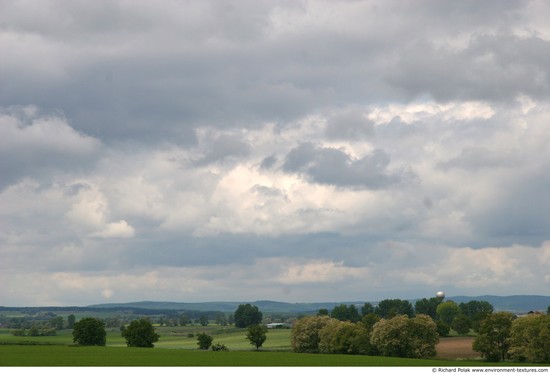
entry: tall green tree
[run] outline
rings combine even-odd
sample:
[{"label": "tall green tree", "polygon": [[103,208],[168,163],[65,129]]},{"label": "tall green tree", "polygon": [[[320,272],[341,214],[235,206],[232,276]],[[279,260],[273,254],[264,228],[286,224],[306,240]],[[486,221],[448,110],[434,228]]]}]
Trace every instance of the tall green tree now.
[{"label": "tall green tree", "polygon": [[357,309],[354,305],[348,306],[342,303],[341,305],[334,307],[330,315],[331,317],[341,321],[350,321],[355,322],[360,321],[361,318]]},{"label": "tall green tree", "polygon": [[256,325],[261,323],[263,315],[259,310],[257,306],[253,306],[249,304],[240,304],[234,314],[234,318],[235,326],[241,328],[245,328],[252,325]]},{"label": "tall green tree", "polygon": [[74,327],[75,321],[76,319],[74,314],[72,314],[68,316],[67,321],[67,326],[69,329],[73,329]]},{"label": "tall green tree", "polygon": [[485,301],[477,301],[473,300],[466,303],[460,303],[459,307],[462,313],[470,319],[471,323],[471,327],[476,331],[478,331],[481,323],[485,318],[492,314],[494,310],[492,305]]},{"label": "tall green tree", "polygon": [[258,325],[253,325],[249,326],[247,332],[246,337],[250,342],[250,344],[254,345],[258,351],[265,341],[267,337],[267,327],[263,325],[257,324]]},{"label": "tall green tree", "polygon": [[80,345],[88,345],[105,346],[106,342],[106,335],[105,326],[104,322],[98,319],[87,317],[89,318],[84,318],[74,324],[73,333],[73,341]]},{"label": "tall green tree", "polygon": [[324,308],[322,308],[318,310],[317,315],[318,316],[328,316],[329,314],[329,310]]},{"label": "tall green tree", "polygon": [[415,301],[415,314],[424,314],[429,316],[435,320],[436,318],[436,310],[438,306],[442,301],[442,298],[433,297],[429,299],[425,298]]},{"label": "tall green tree", "polygon": [[371,303],[365,303],[361,308],[361,312],[362,316],[365,316],[369,314],[373,314],[375,313],[375,309]]},{"label": "tall green tree", "polygon": [[469,318],[465,315],[461,314],[458,314],[458,315],[454,317],[450,326],[454,330],[459,334],[462,335],[468,334],[470,330],[471,322]]},{"label": "tall green tree", "polygon": [[489,361],[493,362],[497,362],[504,360],[508,357],[508,351],[510,347],[510,339],[512,323],[515,316],[513,314],[506,312],[499,312],[490,315],[481,322],[478,334],[473,343],[473,350],[478,352]]},{"label": "tall green tree", "polygon": [[405,300],[397,299],[385,299],[378,303],[375,309],[375,314],[379,315],[382,318],[391,318],[400,315],[405,315],[409,317],[414,317],[414,311],[412,305],[409,301]]},{"label": "tall green tree", "polygon": [[145,347],[150,348],[154,347],[154,343],[157,342],[160,336],[156,333],[153,326],[149,320],[143,319],[132,321],[121,334],[126,339],[127,347]]},{"label": "tall green tree", "polygon": [[319,352],[320,330],[332,320],[334,320],[327,316],[311,316],[309,317],[303,317],[295,322],[291,330],[291,347],[294,352],[315,353]]},{"label": "tall green tree", "polygon": [[460,313],[460,309],[458,305],[453,301],[447,301],[438,305],[436,309],[436,314],[438,319],[442,321],[446,324],[450,326],[454,318]]},{"label": "tall green tree", "polygon": [[182,326],[186,326],[191,323],[191,321],[189,317],[185,314],[181,314],[179,318],[180,325]]},{"label": "tall green tree", "polygon": [[58,316],[51,319],[50,319],[49,323],[51,327],[57,330],[62,330],[64,326],[64,321],[62,316]]},{"label": "tall green tree", "polygon": [[532,363],[550,363],[550,315],[544,315],[536,314],[518,318],[512,322],[510,341],[510,355],[515,359],[521,361],[526,361]]},{"label": "tall green tree", "polygon": [[228,324],[226,315],[223,313],[218,313],[216,316],[216,323],[221,326],[225,326]]},{"label": "tall green tree", "polygon": [[200,325],[205,326],[207,326],[209,321],[208,318],[209,317],[205,315],[201,315],[199,319],[199,321]]}]

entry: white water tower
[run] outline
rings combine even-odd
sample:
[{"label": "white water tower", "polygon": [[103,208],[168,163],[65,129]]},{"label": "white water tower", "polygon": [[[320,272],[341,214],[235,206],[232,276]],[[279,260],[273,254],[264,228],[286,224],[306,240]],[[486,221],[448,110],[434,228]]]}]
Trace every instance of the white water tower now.
[{"label": "white water tower", "polygon": [[436,297],[439,299],[443,300],[445,297],[445,293],[443,291],[439,291],[436,293]]}]

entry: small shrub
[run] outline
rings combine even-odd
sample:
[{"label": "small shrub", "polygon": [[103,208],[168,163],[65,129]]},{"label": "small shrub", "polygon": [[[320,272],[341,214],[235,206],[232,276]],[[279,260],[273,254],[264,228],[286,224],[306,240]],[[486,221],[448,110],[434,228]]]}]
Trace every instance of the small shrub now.
[{"label": "small shrub", "polygon": [[194,338],[195,337],[194,333],[188,333],[187,336],[189,338]]},{"label": "small shrub", "polygon": [[205,333],[200,333],[198,334],[197,335],[197,344],[199,345],[199,349],[206,350],[208,350],[210,347],[214,338]]},{"label": "small shrub", "polygon": [[27,334],[25,329],[17,329],[12,331],[11,330],[11,334],[14,336],[26,336]]},{"label": "small shrub", "polygon": [[212,345],[212,351],[229,351],[229,349],[223,344],[218,343],[214,345]]}]

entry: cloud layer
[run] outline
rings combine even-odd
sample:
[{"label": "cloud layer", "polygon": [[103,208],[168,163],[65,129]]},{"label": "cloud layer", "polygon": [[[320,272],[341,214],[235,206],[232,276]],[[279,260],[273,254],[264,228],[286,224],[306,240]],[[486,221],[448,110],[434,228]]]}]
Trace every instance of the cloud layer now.
[{"label": "cloud layer", "polygon": [[42,2],[30,8],[17,1],[3,2],[0,9],[0,96],[0,279],[5,285],[0,291],[6,305],[67,304],[83,305],[105,301],[162,300],[185,301],[230,300],[332,301],[427,297],[442,289],[451,295],[548,293],[550,202],[550,126],[550,29],[546,21],[550,8],[545,2],[425,1],[410,3],[399,1],[234,2],[196,1],[170,2]]}]

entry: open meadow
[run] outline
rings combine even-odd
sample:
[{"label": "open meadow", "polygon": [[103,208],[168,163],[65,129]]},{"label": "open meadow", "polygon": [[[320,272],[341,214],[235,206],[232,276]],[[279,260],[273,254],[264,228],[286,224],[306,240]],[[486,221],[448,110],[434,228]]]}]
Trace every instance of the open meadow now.
[{"label": "open meadow", "polygon": [[[157,331],[161,336],[154,349],[140,348],[128,348],[118,329],[109,327],[106,347],[80,347],[72,345],[72,337],[71,330],[61,330],[54,336],[30,337],[17,337],[12,335],[8,329],[0,329],[0,366],[6,366],[446,366],[468,366],[484,364],[471,349],[472,337],[442,339],[438,347],[438,357],[432,360],[392,358],[352,355],[294,353],[290,351],[290,329],[275,329],[268,332],[266,342],[259,352],[246,340],[244,330],[233,327],[210,326],[156,327]],[[205,332],[213,336],[213,344],[223,344],[230,350],[226,352],[201,351],[197,349],[196,333]]]},{"label": "open meadow", "polygon": [[[318,354],[307,354],[278,351],[237,351],[221,352],[190,350],[180,350],[157,348],[150,349],[144,348],[84,347],[57,345],[0,345],[0,352],[1,366],[439,366],[472,365],[472,362],[463,361],[459,362],[449,361],[393,358],[376,357],[356,355]],[[476,361],[475,365],[482,364]]]}]

